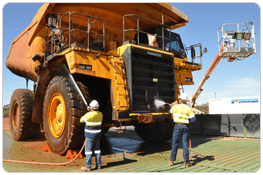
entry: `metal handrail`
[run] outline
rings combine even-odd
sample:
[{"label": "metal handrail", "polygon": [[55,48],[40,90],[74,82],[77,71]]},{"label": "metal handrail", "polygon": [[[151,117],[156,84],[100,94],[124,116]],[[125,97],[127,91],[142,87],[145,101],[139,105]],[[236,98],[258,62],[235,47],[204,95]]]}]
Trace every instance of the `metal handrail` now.
[{"label": "metal handrail", "polygon": [[[201,67],[202,65],[202,55],[203,57],[202,48],[202,44],[201,43],[195,44],[185,48],[186,52],[187,50],[191,50],[192,46],[193,48],[198,47],[199,47],[199,53],[200,51],[199,56],[197,56],[193,58],[192,59],[192,65],[194,65],[195,64],[195,60],[196,58],[200,58],[199,63],[196,63],[196,64],[200,64]],[[189,60],[188,62],[190,62]]]},{"label": "metal handrail", "polygon": [[[71,14],[70,12],[70,16],[69,20],[71,21],[71,15],[74,14],[82,15],[88,17],[88,23],[87,21],[88,28],[87,26],[88,30],[86,31],[79,30],[73,29],[72,28],[73,33],[75,31],[86,33],[87,33],[88,37],[87,44],[88,49],[89,47],[89,40],[90,32],[89,19],[92,18],[97,19],[103,21],[103,33],[102,35],[98,34],[92,33],[92,35],[101,36],[103,37],[103,47],[105,52],[105,23],[104,19],[93,16],[80,13],[76,12],[72,12]],[[70,36],[70,33],[69,34]]]},{"label": "metal handrail", "polygon": [[[240,40],[236,40],[235,38],[233,44],[235,45],[228,48],[236,48],[239,50],[236,52],[241,52],[241,50],[248,49],[253,49],[253,53],[256,53],[256,49],[255,34],[254,26],[252,22],[246,22],[245,24],[235,23],[229,24],[225,23],[221,25],[217,31],[218,37],[218,49],[220,50],[221,47],[224,47],[224,43],[225,39],[224,38],[224,33],[227,31],[224,31],[224,27],[226,26],[236,26],[235,28],[237,32],[245,31],[251,33],[251,37],[248,43],[252,42],[253,47],[246,47],[250,45],[246,43],[244,39]],[[242,57],[241,56],[237,54],[236,56],[238,57]],[[241,41],[244,40],[244,43]],[[233,28],[235,27],[231,27]]]},{"label": "metal handrail", "polygon": [[[164,45],[164,40],[169,40],[170,42],[170,47],[171,45],[171,33],[170,26],[167,25],[159,22],[148,19],[134,14],[128,14],[123,16],[123,44],[125,41],[125,32],[136,31],[137,31],[137,42],[138,46],[140,44],[139,39],[140,39],[139,34],[141,33],[148,34],[152,34],[144,31],[140,31],[139,29],[140,25],[140,20],[138,19],[143,19],[160,25],[161,27],[162,25],[162,34],[161,38],[160,36],[155,36],[162,39],[162,46],[163,48],[161,49],[165,50]],[[137,17],[137,28],[135,29],[125,29],[125,18],[127,17]],[[169,38],[165,38],[164,35],[164,27],[170,28],[169,29]]]},{"label": "metal handrail", "polygon": [[[89,41],[90,35],[95,35],[103,38],[103,48],[105,52],[105,23],[104,19],[93,16],[88,15],[76,12],[72,12],[68,11],[68,12],[64,14],[57,20],[58,22],[60,32],[56,35],[58,36],[54,36],[54,33],[52,33],[52,38],[49,40],[47,40],[48,30],[50,29],[47,29],[45,41],[45,61],[47,56],[46,53],[46,47],[50,42],[51,46],[53,41],[54,44],[54,40],[62,37],[63,33],[67,32],[67,31],[69,32],[68,36],[69,48],[71,48],[71,32],[73,32],[73,34],[76,44],[76,40],[75,31],[85,33],[87,34],[87,46],[88,50],[90,47],[90,43]],[[80,30],[76,29],[74,29],[73,25],[72,18],[71,16],[75,14],[80,15],[87,17],[87,31]],[[89,25],[90,18],[93,18],[97,20],[101,20],[103,23],[103,34],[99,34],[91,33],[90,31],[91,29]],[[69,17],[69,23],[68,28],[63,28],[61,27],[62,19],[66,17],[68,15]],[[51,56],[53,57],[54,52],[52,45],[51,47]],[[51,28],[52,31],[55,28]],[[58,14],[57,12],[56,14]]]}]

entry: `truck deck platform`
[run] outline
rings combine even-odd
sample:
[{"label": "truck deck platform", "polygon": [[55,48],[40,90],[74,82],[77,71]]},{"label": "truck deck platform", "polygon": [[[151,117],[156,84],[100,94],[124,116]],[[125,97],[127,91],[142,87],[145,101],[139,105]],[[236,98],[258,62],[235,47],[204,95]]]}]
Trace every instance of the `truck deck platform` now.
[{"label": "truck deck platform", "polygon": [[[141,140],[137,135],[131,126],[122,134],[118,134],[118,128],[112,128],[103,136],[101,141],[102,161],[102,169],[100,170],[95,169],[95,157],[91,160],[93,161],[92,172],[255,172],[259,170],[260,164],[260,139],[227,139],[218,137],[192,136],[192,148],[190,152],[190,161],[195,165],[189,168],[184,168],[184,164],[182,154],[182,144],[179,148],[176,161],[174,166],[168,166],[171,150],[171,140],[167,142],[156,144],[148,143]],[[9,131],[4,131],[3,136],[3,159],[11,159],[40,162],[65,162],[70,161],[63,156],[57,155],[51,152],[43,152],[42,149],[46,142],[44,141],[14,142],[10,137]],[[85,158],[83,159],[78,159],[74,162],[66,166],[55,166],[33,165],[3,162],[3,168],[9,172],[81,172],[80,168],[85,165]]]}]

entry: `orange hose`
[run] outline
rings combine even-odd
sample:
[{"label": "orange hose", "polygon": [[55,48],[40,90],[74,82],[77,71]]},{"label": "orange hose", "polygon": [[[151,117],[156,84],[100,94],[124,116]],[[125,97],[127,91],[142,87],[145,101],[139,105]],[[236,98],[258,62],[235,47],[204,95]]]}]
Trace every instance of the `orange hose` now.
[{"label": "orange hose", "polygon": [[36,162],[31,162],[23,161],[13,160],[3,159],[3,162],[10,162],[17,163],[30,164],[41,165],[45,165],[60,166],[64,166],[71,163],[77,159],[80,154],[83,150],[85,146],[86,140],[86,138],[84,142],[84,143],[81,149],[75,158],[67,162],[61,163],[52,163]]}]

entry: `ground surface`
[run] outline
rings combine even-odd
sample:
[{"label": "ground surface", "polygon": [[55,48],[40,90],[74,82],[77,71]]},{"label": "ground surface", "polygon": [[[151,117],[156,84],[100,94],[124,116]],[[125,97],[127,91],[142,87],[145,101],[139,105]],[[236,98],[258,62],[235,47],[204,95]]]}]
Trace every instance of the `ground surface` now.
[{"label": "ground surface", "polygon": [[10,127],[9,126],[9,118],[3,118],[3,131],[9,131]]},{"label": "ground surface", "polygon": [[[201,136],[192,136],[192,148],[190,152],[190,159],[194,166],[186,169],[184,167],[182,155],[182,146],[179,148],[177,156],[176,165],[172,166],[168,166],[171,150],[171,141],[158,144],[148,143],[140,139],[132,127],[128,127],[126,132],[122,134],[118,134],[118,128],[111,128],[108,133],[103,136],[101,140],[102,162],[102,170],[95,170],[95,160],[93,156],[93,172],[235,172],[254,172],[258,170],[260,166],[260,140],[238,140],[210,138]],[[60,156],[50,152],[43,152],[42,149],[46,144],[45,140],[36,140],[24,142],[16,142],[11,139],[9,130],[8,121],[4,119],[3,126],[3,159],[9,159],[38,162],[66,162],[70,160],[65,158],[65,156]],[[6,162],[3,162],[3,167],[5,171],[10,172],[81,172],[80,168],[85,165],[85,158],[83,159],[78,159],[72,163],[66,166],[31,165]]]}]

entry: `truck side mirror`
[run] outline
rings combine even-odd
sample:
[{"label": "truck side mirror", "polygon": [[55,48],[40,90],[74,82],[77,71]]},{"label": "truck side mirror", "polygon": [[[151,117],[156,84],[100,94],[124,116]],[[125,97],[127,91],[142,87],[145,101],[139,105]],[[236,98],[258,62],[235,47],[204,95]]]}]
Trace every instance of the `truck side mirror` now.
[{"label": "truck side mirror", "polygon": [[49,28],[55,28],[57,23],[57,18],[56,14],[47,14],[46,17],[46,26]]},{"label": "truck side mirror", "polygon": [[191,55],[192,59],[195,59],[195,49],[192,45],[191,50]]}]

